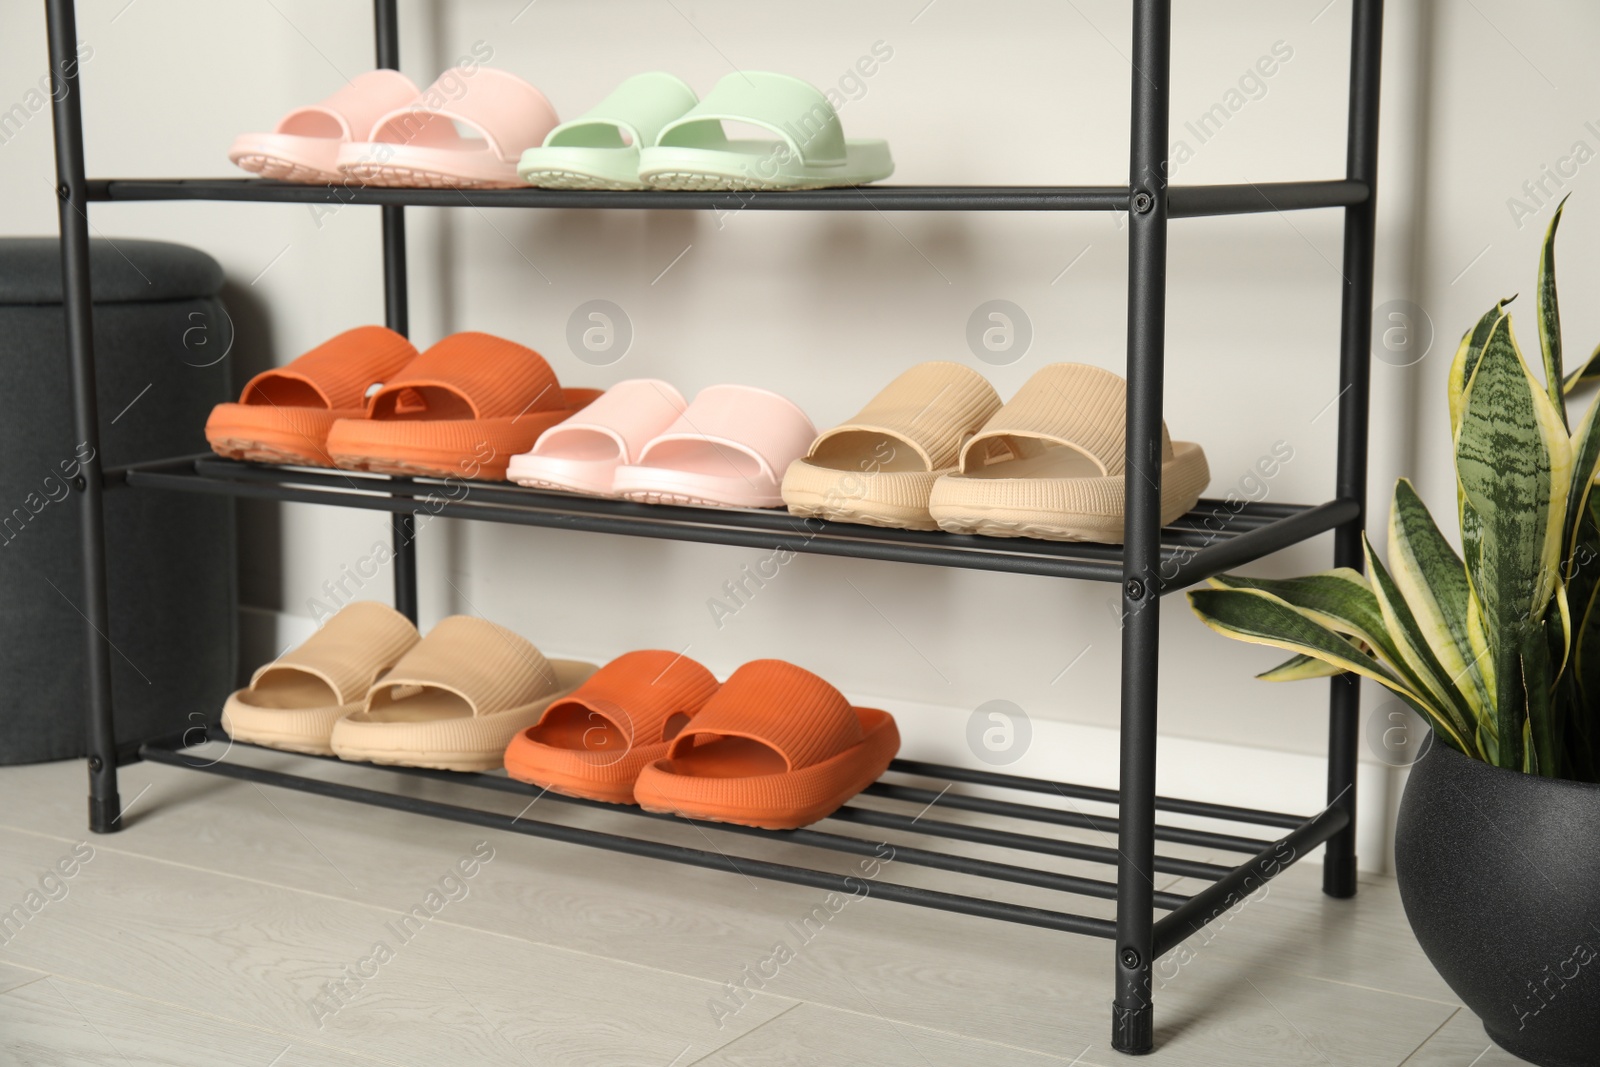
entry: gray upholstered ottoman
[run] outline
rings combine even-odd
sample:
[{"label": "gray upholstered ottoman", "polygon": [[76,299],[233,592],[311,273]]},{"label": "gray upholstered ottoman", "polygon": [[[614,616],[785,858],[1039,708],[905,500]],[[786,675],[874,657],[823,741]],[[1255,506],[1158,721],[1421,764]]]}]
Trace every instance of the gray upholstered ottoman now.
[{"label": "gray upholstered ottoman", "polygon": [[[50,238],[0,239],[0,731],[0,765],[84,755],[85,672],[77,497],[70,487],[84,448],[74,439],[57,240]],[[234,502],[225,497],[116,488],[106,494],[112,657],[118,740],[132,741],[214,718],[235,677],[236,609]],[[227,350],[232,329],[218,296],[224,278],[220,266],[206,254],[175,243],[97,239],[91,246],[102,461],[110,467],[207,450],[202,428],[212,404],[232,397]]]}]

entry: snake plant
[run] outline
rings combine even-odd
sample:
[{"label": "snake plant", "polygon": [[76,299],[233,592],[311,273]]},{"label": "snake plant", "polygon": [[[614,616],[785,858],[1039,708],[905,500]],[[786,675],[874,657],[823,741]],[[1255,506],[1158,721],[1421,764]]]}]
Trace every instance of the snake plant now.
[{"label": "snake plant", "polygon": [[1258,677],[1282,681],[1354,673],[1384,685],[1428,722],[1440,742],[1490,764],[1550,777],[1600,782],[1600,497],[1591,493],[1600,461],[1600,405],[1591,405],[1575,431],[1569,429],[1566,398],[1576,387],[1600,378],[1600,347],[1572,374],[1564,376],[1553,248],[1562,208],[1558,206],[1542,244],[1535,306],[1544,382],[1533,374],[1518,345],[1505,299],[1498,302],[1463,336],[1450,369],[1447,395],[1454,448],[1461,552],[1450,545],[1408,479],[1395,485],[1387,532],[1387,566],[1365,541],[1365,575],[1349,567],[1278,581],[1223,574],[1189,595],[1191,606],[1206,625],[1228,637],[1291,651],[1293,658]]}]

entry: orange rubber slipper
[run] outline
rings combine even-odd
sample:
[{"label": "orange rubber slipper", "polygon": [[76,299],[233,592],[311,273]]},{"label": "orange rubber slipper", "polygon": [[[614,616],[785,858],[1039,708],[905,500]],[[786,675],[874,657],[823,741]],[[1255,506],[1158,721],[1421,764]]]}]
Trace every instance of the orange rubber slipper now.
[{"label": "orange rubber slipper", "polygon": [[634,788],[636,800],[645,810],[771,829],[795,829],[826,817],[881,776],[899,749],[900,739],[892,716],[881,710],[854,707],[828,682],[790,663],[761,659],[740,667],[670,743],[667,757],[644,768]]},{"label": "orange rubber slipper", "polygon": [[597,389],[563,389],[545,359],[530,348],[485,333],[467,332],[450,335],[425,351],[398,377],[372,396],[364,414],[339,419],[328,434],[327,449],[338,467],[394,474],[504,481],[510,457],[529,450],[542,432],[577,412],[601,394]]},{"label": "orange rubber slipper", "polygon": [[336,420],[363,417],[367,391],[375,384],[385,382],[417,358],[418,352],[404,336],[380,326],[362,326],[340,334],[294,359],[288,365],[258,373],[245,387],[238,402],[217,404],[206,422],[206,438],[215,452],[226,458],[270,463],[332,467],[334,462],[325,445]]},{"label": "orange rubber slipper", "polygon": [[606,664],[571,695],[548,706],[537,724],[515,736],[505,752],[505,766],[509,776],[558,793],[612,803],[633,804],[635,781],[646,766],[667,756],[670,743],[719,688],[714,675],[699,663],[671,651],[647,650],[627,653]]}]

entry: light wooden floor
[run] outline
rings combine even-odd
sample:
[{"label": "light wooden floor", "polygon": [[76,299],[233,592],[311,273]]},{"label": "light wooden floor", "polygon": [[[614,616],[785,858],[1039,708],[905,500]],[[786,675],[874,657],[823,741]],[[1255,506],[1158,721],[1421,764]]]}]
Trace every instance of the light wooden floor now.
[{"label": "light wooden floor", "polygon": [[[1108,1048],[1109,943],[866,899],[851,902],[804,942],[794,926],[824,898],[823,892],[601,852],[142,764],[123,771],[127,831],[83,845],[84,769],[77,763],[0,769],[0,909],[30,902],[37,912],[0,947],[0,1064],[288,1067],[334,1064],[468,1065],[795,1065],[1129,1067]],[[1190,944],[1191,958],[1163,960],[1157,1001],[1157,1053],[1140,1063],[1213,1067],[1493,1067],[1520,1062],[1497,1050],[1428,966],[1408,932],[1392,882],[1370,878],[1352,903],[1321,898],[1316,867],[1299,867]],[[710,849],[695,827],[648,823],[544,802],[539,816]],[[760,969],[782,942],[791,955],[761,987],[729,1002],[725,984]],[[887,875],[916,884],[983,893],[982,883],[897,865]],[[1011,899],[1109,915],[1108,905],[1021,889]],[[766,843],[716,834],[716,846],[759,858],[794,859]],[[405,788],[434,797],[483,801],[481,791],[414,781]],[[808,856],[800,861],[848,872],[858,860]],[[402,915],[419,905],[438,913],[399,932]],[[332,767],[327,774],[373,783],[371,770]],[[325,992],[342,976],[351,976],[342,1006]],[[510,795],[490,800],[511,819],[522,803]],[[1105,877],[1105,870],[1060,862],[1053,868]],[[493,852],[464,879],[457,863]],[[72,878],[46,877],[64,859]]]}]

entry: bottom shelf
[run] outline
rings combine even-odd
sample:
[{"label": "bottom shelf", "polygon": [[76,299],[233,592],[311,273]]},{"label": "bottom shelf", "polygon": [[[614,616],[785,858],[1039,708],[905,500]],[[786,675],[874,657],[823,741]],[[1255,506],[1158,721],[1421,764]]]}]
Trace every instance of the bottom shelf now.
[{"label": "bottom shelf", "polygon": [[[877,836],[856,836],[812,827],[778,832],[715,822],[703,822],[554,794],[495,773],[470,773],[348,763],[332,757],[305,756],[264,748],[255,750],[313,765],[324,763],[475,787],[528,798],[528,806],[509,821],[504,813],[255,766],[230,758],[234,749],[251,750],[214,726],[145,742],[136,751],[142,759],[196,771],[489,828],[827,890],[1112,939],[1117,927],[1110,919],[732,855],[721,850],[710,833],[768,838],[802,849],[820,849],[1105,900],[1116,900],[1117,818],[992,797],[986,793],[1044,795],[1099,804],[1117,804],[1117,791],[907,760],[894,760],[887,776],[860,795],[916,806],[916,814],[857,803],[848,804],[816,826],[848,824],[903,835],[938,838],[1112,867],[1112,879],[1100,879],[916,847]],[[1274,839],[1161,824],[1156,827],[1157,842],[1244,855],[1243,863],[1233,866],[1157,853],[1153,872],[1209,882],[1195,895],[1157,891],[1153,906],[1167,913],[1155,925],[1155,957],[1168,951],[1347,825],[1349,812],[1339,806],[1305,817],[1158,796],[1157,811],[1290,831]],[[543,799],[598,810],[621,820],[643,818],[699,827],[712,851],[527,817],[535,801]],[[928,817],[936,806],[950,812],[1089,830],[1105,838],[1103,846],[964,821]],[[983,795],[952,791],[959,784],[981,787]],[[226,744],[220,755],[202,749]]]}]

